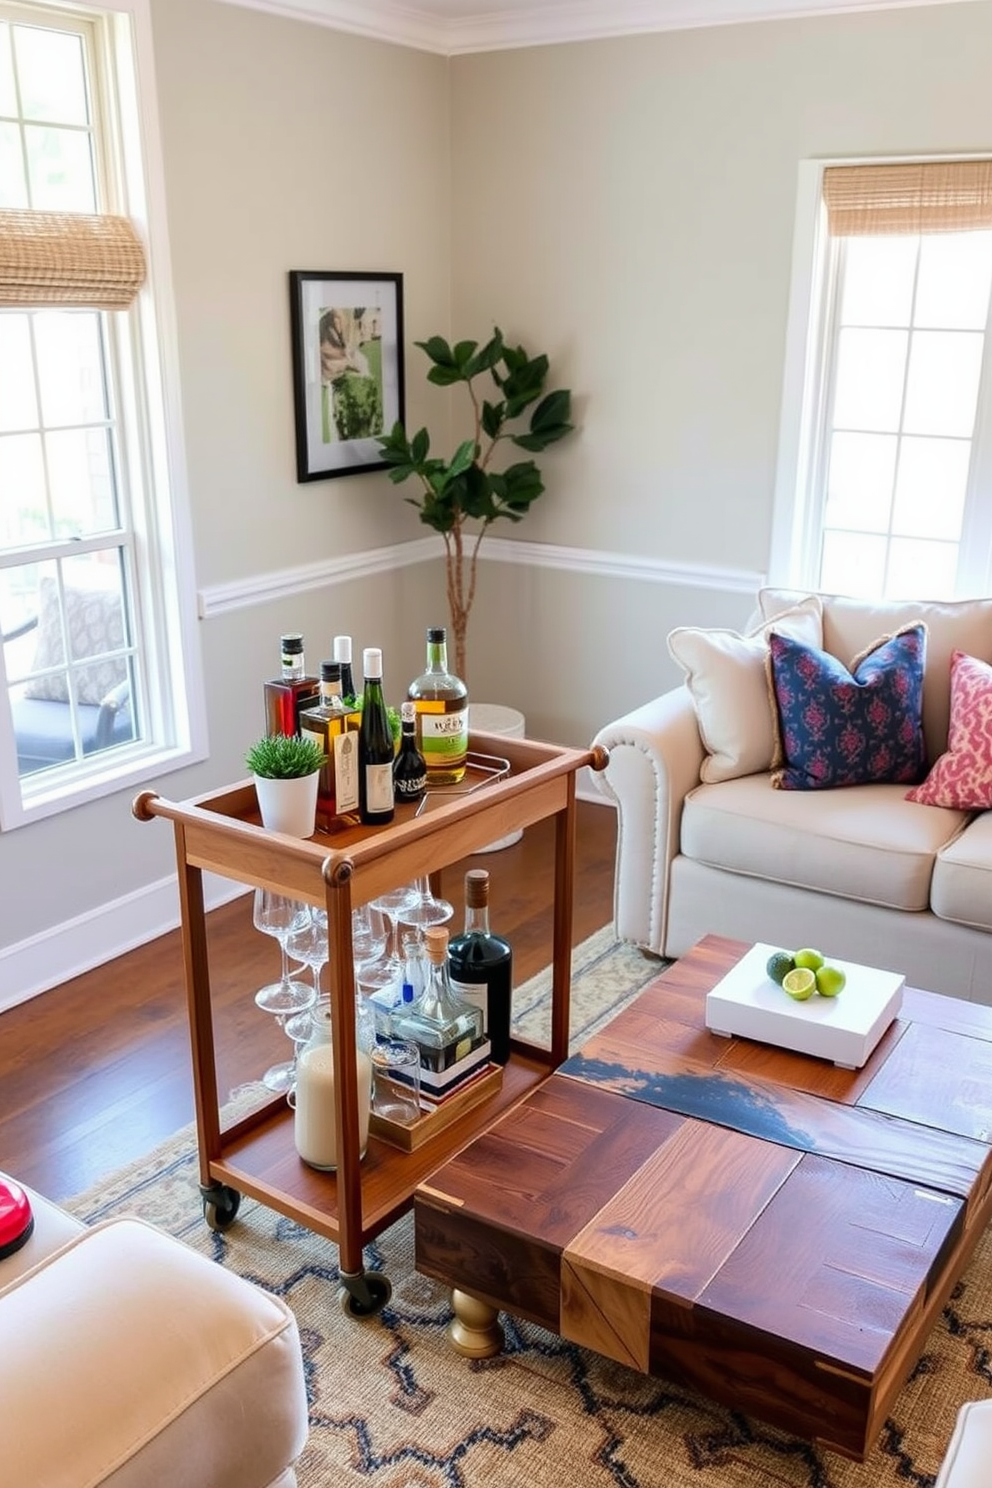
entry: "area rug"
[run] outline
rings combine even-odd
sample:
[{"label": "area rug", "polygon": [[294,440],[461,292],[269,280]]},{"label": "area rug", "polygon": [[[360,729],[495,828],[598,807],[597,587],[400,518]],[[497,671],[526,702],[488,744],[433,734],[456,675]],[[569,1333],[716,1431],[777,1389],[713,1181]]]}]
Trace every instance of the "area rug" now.
[{"label": "area rug", "polygon": [[[674,1379],[649,1379],[506,1315],[506,1350],[492,1361],[467,1362],[452,1351],[445,1334],[451,1316],[447,1291],[414,1271],[412,1218],[403,1218],[366,1250],[365,1265],[387,1273],[394,1289],[385,1311],[365,1323],[346,1318],[338,1303],[337,1247],[249,1199],[243,1201],[237,1222],[224,1235],[212,1233],[202,1220],[193,1129],[188,1130],[66,1206],[88,1222],[130,1212],[160,1225],[192,1247],[287,1300],[298,1319],[306,1363],[312,1431],[297,1470],[303,1488],[620,1488],[931,1488],[962,1402],[992,1396],[992,1235],[985,1236],[865,1464],[855,1464],[709,1402]],[[605,930],[579,947],[573,957],[573,1043],[582,1043],[661,969]],[[515,994],[518,1027],[533,1038],[547,1025],[550,978],[546,972]]]}]

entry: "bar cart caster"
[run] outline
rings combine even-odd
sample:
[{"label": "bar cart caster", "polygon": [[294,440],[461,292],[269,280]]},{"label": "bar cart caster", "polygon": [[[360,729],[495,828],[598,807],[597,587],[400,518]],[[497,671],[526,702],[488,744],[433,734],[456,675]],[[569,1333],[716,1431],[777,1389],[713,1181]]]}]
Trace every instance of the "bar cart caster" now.
[{"label": "bar cart caster", "polygon": [[238,1191],[226,1185],[216,1182],[206,1185],[200,1185],[204,1217],[209,1228],[216,1232],[225,1232],[234,1221],[239,1211],[242,1196]]},{"label": "bar cart caster", "polygon": [[339,1272],[342,1285],[338,1298],[341,1309],[347,1317],[357,1320],[367,1319],[379,1313],[389,1301],[392,1293],[391,1284],[384,1273],[363,1270],[356,1273]]}]

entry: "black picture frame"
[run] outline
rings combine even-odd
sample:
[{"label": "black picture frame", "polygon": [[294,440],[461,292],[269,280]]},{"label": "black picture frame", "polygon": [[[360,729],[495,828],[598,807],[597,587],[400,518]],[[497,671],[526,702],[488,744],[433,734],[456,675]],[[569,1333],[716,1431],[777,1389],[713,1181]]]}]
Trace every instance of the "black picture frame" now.
[{"label": "black picture frame", "polygon": [[378,449],[377,436],[389,433],[396,421],[404,422],[403,307],[403,274],[356,271],[291,271],[289,275],[297,473],[299,483],[386,469]]}]

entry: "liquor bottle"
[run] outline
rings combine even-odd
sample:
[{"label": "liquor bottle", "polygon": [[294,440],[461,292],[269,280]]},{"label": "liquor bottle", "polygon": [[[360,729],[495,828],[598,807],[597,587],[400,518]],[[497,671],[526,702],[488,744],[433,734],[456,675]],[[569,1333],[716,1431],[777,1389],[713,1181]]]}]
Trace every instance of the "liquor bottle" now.
[{"label": "liquor bottle", "polygon": [[341,666],[341,695],[346,701],[354,699],[356,695],[353,677],[352,658],[352,637],[345,635],[338,635],[333,638],[333,659],[339,662]]},{"label": "liquor bottle", "polygon": [[325,761],[319,775],[317,810],[324,826],[358,822],[359,805],[358,734],[359,715],[346,709],[342,700],[340,663],[326,660],[321,666],[320,701],[316,706],[302,710],[300,716],[301,735],[313,738],[324,751]]},{"label": "liquor bottle", "polygon": [[468,749],[469,715],[468,690],[463,681],[448,671],[445,627],[432,627],[427,629],[427,670],[409,685],[408,698],[414,702],[417,710],[417,744],[426,761],[428,786],[456,783],[464,777]]},{"label": "liquor bottle", "polygon": [[412,801],[420,799],[423,795],[427,784],[426,762],[416,743],[416,711],[414,702],[406,701],[401,705],[401,725],[402,729],[400,746],[393,763],[394,794],[397,799]]},{"label": "liquor bottle", "polygon": [[363,653],[364,686],[359,741],[359,805],[361,823],[368,825],[386,825],[394,819],[394,798],[392,768],[394,756],[393,739],[382,690],[382,654],[379,648],[366,648]]},{"label": "liquor bottle", "polygon": [[505,1065],[509,1058],[512,981],[512,949],[508,942],[489,930],[489,872],[475,867],[465,875],[465,932],[449,941],[449,972],[452,985],[464,999],[479,1006],[484,1019],[484,1030],[491,1041],[493,1062]]},{"label": "liquor bottle", "polygon": [[485,1041],[480,1010],[460,998],[451,985],[447,963],[448,933],[445,926],[433,926],[423,932],[428,964],[427,982],[423,994],[404,1011],[393,1013],[393,1027],[396,1037],[412,1040],[419,1048],[422,1069],[433,1072],[448,1070],[457,1062],[466,1058]]},{"label": "liquor bottle", "polygon": [[282,672],[280,677],[266,682],[263,690],[267,734],[282,734],[291,736],[299,733],[299,715],[304,708],[311,707],[319,701],[319,678],[306,673],[302,634],[289,632],[281,637]]}]

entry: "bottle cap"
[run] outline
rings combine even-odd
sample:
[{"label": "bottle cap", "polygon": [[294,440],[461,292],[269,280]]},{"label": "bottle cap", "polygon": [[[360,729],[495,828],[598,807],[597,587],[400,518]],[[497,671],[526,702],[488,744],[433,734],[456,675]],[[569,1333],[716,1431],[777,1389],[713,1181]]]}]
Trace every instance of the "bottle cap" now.
[{"label": "bottle cap", "polygon": [[366,678],[382,679],[382,652],[380,648],[366,648],[363,652],[363,670]]},{"label": "bottle cap", "polygon": [[281,636],[281,648],[283,652],[291,654],[302,654],[303,650],[303,637],[301,633],[289,633]]},{"label": "bottle cap", "polygon": [[433,644],[444,643],[446,640],[446,631],[445,627],[430,627],[427,631],[427,638],[428,642]]},{"label": "bottle cap", "polygon": [[487,907],[489,895],[489,870],[474,868],[467,871],[465,877],[465,899],[466,907],[473,908],[480,908]]},{"label": "bottle cap", "polygon": [[414,702],[410,701],[404,701],[401,705],[401,722],[415,722],[416,716],[416,708]]},{"label": "bottle cap", "polygon": [[352,660],[352,637],[347,635],[338,635],[333,638],[333,654],[335,659],[342,663],[350,664]]},{"label": "bottle cap", "polygon": [[443,964],[447,958],[448,930],[443,926],[431,926],[424,931],[424,940],[428,959],[435,965]]},{"label": "bottle cap", "polygon": [[321,681],[330,682],[336,681],[340,683],[341,677],[341,665],[340,661],[330,661],[326,660],[321,663]]}]

